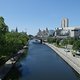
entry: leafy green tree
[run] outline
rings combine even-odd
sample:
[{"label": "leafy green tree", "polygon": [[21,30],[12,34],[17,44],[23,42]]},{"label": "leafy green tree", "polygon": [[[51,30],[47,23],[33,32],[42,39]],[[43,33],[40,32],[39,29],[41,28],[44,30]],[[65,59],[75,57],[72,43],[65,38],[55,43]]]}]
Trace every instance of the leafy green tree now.
[{"label": "leafy green tree", "polygon": [[57,46],[60,46],[60,44],[59,44],[61,40],[57,38],[56,41]]},{"label": "leafy green tree", "polygon": [[16,32],[18,32],[18,28],[16,26]]},{"label": "leafy green tree", "polygon": [[76,40],[73,45],[73,49],[75,50],[79,50],[80,48],[80,40]]},{"label": "leafy green tree", "polygon": [[76,40],[75,38],[67,38],[68,42],[68,44],[73,45]]},{"label": "leafy green tree", "polygon": [[6,41],[5,39],[5,35],[8,31],[8,26],[5,24],[4,19],[3,17],[0,17],[0,54],[1,56],[4,52],[5,45]]},{"label": "leafy green tree", "polygon": [[5,50],[8,54],[12,54],[10,53],[14,54],[26,44],[28,40],[27,34],[19,33],[14,32],[10,32],[6,34],[6,48],[5,49],[7,50]]},{"label": "leafy green tree", "polygon": [[7,31],[8,33],[8,26],[5,24],[4,19],[3,17],[0,17],[0,35],[5,34]]},{"label": "leafy green tree", "polygon": [[0,17],[0,65],[4,64],[4,63],[6,60],[7,59],[11,56],[10,55],[17,53],[17,51],[21,49],[22,47],[23,49],[23,46],[27,43],[28,39],[29,39],[27,34],[24,32],[20,32],[22,33],[18,32],[18,31],[17,27],[16,30],[11,32],[8,31],[8,26],[5,24],[4,19],[3,17]]},{"label": "leafy green tree", "polygon": [[8,26],[5,24],[4,19],[3,17],[0,17],[0,57],[5,56],[7,57],[11,55],[16,53],[19,49],[23,48],[23,46],[27,43],[28,39],[29,39],[27,34],[24,32],[20,32],[22,33],[18,32],[18,31],[17,27],[16,30],[11,32],[8,31]]},{"label": "leafy green tree", "polygon": [[64,46],[66,46],[68,43],[68,39],[63,39],[62,43],[60,43]]},{"label": "leafy green tree", "polygon": [[56,39],[51,37],[48,37],[47,41],[50,43],[55,43],[56,41]]}]

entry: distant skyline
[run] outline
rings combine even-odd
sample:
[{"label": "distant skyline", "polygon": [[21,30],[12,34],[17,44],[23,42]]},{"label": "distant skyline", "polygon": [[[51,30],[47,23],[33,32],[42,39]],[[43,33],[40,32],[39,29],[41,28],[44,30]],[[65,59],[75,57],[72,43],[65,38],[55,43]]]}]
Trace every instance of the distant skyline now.
[{"label": "distant skyline", "polygon": [[28,34],[30,34],[34,35],[38,32],[39,28],[43,30],[44,29],[47,27],[49,29],[53,29],[57,27],[61,26],[61,19],[64,18],[68,18],[69,20],[69,26],[80,26],[80,0],[0,0],[0,16],[3,16],[5,20],[5,22],[9,27],[10,30],[18,28],[19,31],[27,31]]}]

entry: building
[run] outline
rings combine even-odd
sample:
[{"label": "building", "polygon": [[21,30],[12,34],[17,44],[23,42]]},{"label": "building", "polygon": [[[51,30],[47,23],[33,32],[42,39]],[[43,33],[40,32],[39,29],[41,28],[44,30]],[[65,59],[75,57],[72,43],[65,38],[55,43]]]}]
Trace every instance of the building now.
[{"label": "building", "polygon": [[54,30],[49,30],[48,35],[49,36],[53,37],[55,32]]},{"label": "building", "polygon": [[56,28],[55,31],[55,36],[58,37],[62,37],[63,35],[63,38],[67,37],[71,37],[75,38],[73,37],[78,38],[80,37],[80,26],[77,26],[69,27],[69,19],[65,18],[63,19],[62,19],[61,23],[61,27],[60,28]]},{"label": "building", "polygon": [[49,31],[47,27],[46,30],[41,31],[40,28],[37,34],[37,37],[44,38],[42,39],[46,39],[48,36]]},{"label": "building", "polygon": [[54,30],[48,30],[48,28],[46,28],[46,29],[41,31],[40,28],[37,34],[37,37],[41,38],[45,40],[46,39],[50,36],[53,37],[55,32]]},{"label": "building", "polygon": [[69,22],[68,18],[63,18],[61,22],[61,27],[64,28],[69,26]]}]

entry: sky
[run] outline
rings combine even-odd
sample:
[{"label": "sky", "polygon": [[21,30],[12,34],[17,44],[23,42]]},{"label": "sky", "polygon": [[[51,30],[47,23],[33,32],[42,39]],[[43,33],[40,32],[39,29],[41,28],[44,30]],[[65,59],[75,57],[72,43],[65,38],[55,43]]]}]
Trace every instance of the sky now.
[{"label": "sky", "polygon": [[69,25],[72,26],[80,26],[80,0],[0,0],[0,16],[3,16],[5,20],[5,23],[9,26],[9,30],[15,29],[17,27],[19,32],[24,31],[28,33],[29,34],[36,35],[37,31],[38,33],[39,27],[42,30],[46,28],[47,27],[49,29],[55,29],[56,27],[60,27],[61,23],[61,19],[64,18],[68,18],[69,20]]}]

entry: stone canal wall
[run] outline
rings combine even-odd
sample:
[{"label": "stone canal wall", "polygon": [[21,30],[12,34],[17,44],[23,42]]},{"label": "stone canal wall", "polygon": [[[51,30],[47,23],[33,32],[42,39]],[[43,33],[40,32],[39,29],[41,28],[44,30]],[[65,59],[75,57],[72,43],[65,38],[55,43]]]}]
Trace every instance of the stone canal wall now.
[{"label": "stone canal wall", "polygon": [[8,60],[4,63],[6,64],[3,64],[0,68],[0,80],[5,80],[5,78],[9,72],[19,59],[25,51],[26,48],[27,50],[28,46],[24,46],[23,49],[20,50]]},{"label": "stone canal wall", "polygon": [[66,51],[62,48],[55,47],[55,46],[51,44],[45,43],[47,45],[51,48],[61,57],[69,64],[72,68],[80,74],[80,56],[79,58],[77,57],[73,57],[72,53],[70,52],[64,52]]}]

